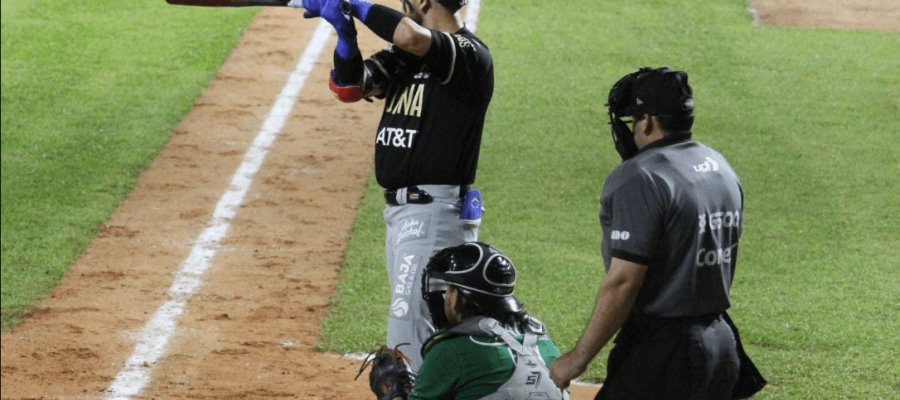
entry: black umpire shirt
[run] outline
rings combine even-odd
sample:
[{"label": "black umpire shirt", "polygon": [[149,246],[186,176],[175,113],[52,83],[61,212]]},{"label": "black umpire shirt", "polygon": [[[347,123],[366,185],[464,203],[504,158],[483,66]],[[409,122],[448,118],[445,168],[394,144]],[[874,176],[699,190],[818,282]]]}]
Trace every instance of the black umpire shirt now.
[{"label": "black umpire shirt", "polygon": [[366,61],[368,69],[374,73],[374,83],[386,86],[384,110],[375,140],[375,161],[376,177],[381,187],[392,189],[421,184],[438,184],[465,185],[474,183],[485,116],[493,91],[493,64],[488,48],[471,32],[464,28],[453,34],[432,30],[432,44],[427,54],[419,58],[392,46],[375,54]]},{"label": "black umpire shirt", "polygon": [[737,176],[723,156],[713,149],[694,141],[668,137],[647,146],[636,156],[624,162],[612,172],[606,181],[602,192],[600,218],[603,236],[602,249],[605,265],[609,269],[611,256],[649,266],[632,312],[659,317],[686,317],[722,313],[730,306],[729,293],[735,268],[738,242],[742,231],[743,193]]}]

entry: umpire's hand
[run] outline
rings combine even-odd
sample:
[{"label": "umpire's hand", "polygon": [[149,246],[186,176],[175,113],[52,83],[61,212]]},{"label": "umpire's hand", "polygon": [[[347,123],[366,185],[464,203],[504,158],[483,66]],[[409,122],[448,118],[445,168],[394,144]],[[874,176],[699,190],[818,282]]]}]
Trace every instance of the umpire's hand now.
[{"label": "umpire's hand", "polygon": [[551,378],[557,387],[564,389],[568,387],[571,380],[576,378],[582,374],[585,371],[587,363],[583,362],[580,356],[573,353],[574,352],[569,352],[554,361],[550,369],[550,374]]}]

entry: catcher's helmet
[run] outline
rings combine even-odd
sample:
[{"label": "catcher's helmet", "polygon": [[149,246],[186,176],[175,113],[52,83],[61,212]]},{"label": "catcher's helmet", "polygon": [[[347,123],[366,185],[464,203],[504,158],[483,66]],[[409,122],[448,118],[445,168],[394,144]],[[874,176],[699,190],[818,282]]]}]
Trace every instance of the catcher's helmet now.
[{"label": "catcher's helmet", "polygon": [[446,248],[440,251],[431,258],[423,274],[423,296],[429,307],[435,327],[442,328],[448,323],[444,314],[444,293],[449,285],[455,286],[467,301],[486,315],[498,315],[522,312],[522,306],[513,294],[516,277],[516,269],[511,260],[499,250],[489,245],[478,242],[469,242],[459,246]]}]

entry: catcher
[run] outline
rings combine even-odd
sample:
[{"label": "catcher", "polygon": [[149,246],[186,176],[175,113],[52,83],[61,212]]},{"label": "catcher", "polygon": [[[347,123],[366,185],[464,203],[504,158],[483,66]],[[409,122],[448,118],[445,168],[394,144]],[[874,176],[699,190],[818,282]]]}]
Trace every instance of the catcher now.
[{"label": "catcher", "polygon": [[381,348],[371,361],[362,366],[371,365],[370,386],[379,400],[400,399],[569,399],[568,392],[555,386],[549,375],[549,365],[561,355],[541,322],[528,314],[513,294],[516,277],[515,266],[501,251],[484,243],[469,242],[441,250],[430,259],[423,276],[423,296],[438,330],[423,345],[421,351],[424,360],[417,376],[413,377],[406,368],[403,356],[398,349]]}]

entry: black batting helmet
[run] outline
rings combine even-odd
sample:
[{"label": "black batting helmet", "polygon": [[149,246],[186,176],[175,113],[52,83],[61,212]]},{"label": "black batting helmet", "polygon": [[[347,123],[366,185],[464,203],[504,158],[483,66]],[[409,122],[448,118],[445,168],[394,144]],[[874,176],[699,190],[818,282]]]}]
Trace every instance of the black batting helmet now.
[{"label": "black batting helmet", "polygon": [[438,4],[439,3],[450,11],[454,13],[467,4],[468,0],[437,0]]},{"label": "black batting helmet", "polygon": [[429,306],[434,324],[440,328],[448,324],[443,310],[444,304],[443,295],[449,285],[455,286],[466,300],[485,315],[503,315],[523,312],[522,306],[513,294],[517,274],[514,264],[503,252],[489,245],[479,242],[469,242],[459,246],[446,248],[440,251],[431,258],[423,274],[423,296]]}]

